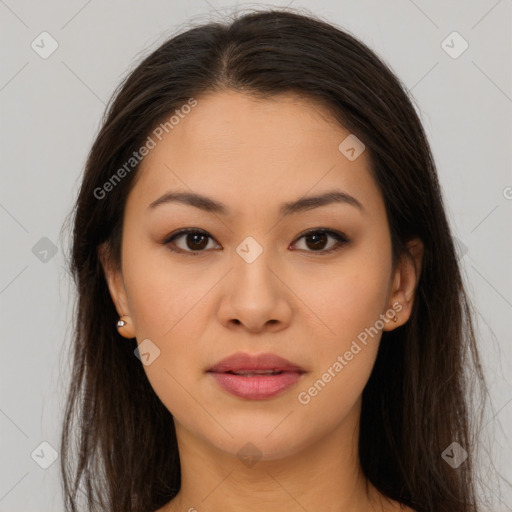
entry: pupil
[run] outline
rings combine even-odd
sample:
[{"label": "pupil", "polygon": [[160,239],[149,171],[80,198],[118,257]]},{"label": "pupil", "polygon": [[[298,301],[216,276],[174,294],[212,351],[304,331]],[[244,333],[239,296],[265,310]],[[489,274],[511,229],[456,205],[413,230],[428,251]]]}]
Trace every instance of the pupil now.
[{"label": "pupil", "polygon": [[317,234],[312,234],[307,236],[306,240],[314,239],[315,241],[311,244],[307,243],[309,248],[317,249],[325,244],[327,237],[325,233],[315,233]]},{"label": "pupil", "polygon": [[[192,238],[192,243],[188,244],[190,249],[194,250],[203,249],[206,247],[207,243],[207,237],[203,234],[190,234],[187,236]],[[201,237],[202,238],[202,242],[204,243],[201,243]],[[195,244],[195,247],[191,247],[191,245],[194,246]],[[190,240],[190,238],[187,239]]]}]

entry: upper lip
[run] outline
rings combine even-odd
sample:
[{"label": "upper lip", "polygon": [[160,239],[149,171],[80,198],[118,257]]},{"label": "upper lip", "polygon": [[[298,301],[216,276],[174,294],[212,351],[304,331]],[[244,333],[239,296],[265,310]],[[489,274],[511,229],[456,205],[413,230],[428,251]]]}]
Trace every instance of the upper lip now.
[{"label": "upper lip", "polygon": [[247,353],[236,353],[226,358],[221,360],[208,370],[208,372],[222,373],[230,371],[233,372],[257,370],[290,371],[296,371],[302,373],[305,371],[299,366],[281,357],[271,353],[264,353],[252,355]]}]

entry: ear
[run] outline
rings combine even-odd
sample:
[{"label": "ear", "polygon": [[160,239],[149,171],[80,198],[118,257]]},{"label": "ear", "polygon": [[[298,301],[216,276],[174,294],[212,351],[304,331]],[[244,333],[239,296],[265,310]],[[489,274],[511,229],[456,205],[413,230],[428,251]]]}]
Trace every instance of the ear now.
[{"label": "ear", "polygon": [[393,275],[393,279],[388,308],[395,311],[396,322],[394,321],[386,322],[384,330],[389,331],[406,323],[410,317],[414,301],[416,291],[421,272],[424,249],[424,245],[420,238],[415,238],[406,243],[406,249],[397,264]]},{"label": "ear", "polygon": [[103,242],[98,248],[98,257],[102,266],[107,284],[109,289],[110,295],[119,316],[126,322],[124,326],[118,328],[118,332],[125,338],[135,338],[133,322],[131,317],[121,269],[116,267],[113,263],[108,249],[107,242]]}]

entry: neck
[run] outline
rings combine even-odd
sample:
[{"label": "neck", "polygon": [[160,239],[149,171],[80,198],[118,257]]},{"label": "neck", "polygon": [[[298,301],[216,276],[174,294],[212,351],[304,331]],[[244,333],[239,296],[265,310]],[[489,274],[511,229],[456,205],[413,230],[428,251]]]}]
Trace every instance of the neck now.
[{"label": "neck", "polygon": [[355,409],[338,428],[302,450],[297,450],[289,455],[271,460],[242,457],[223,451],[195,436],[175,420],[176,432],[179,446],[182,483],[178,494],[163,511],[232,512],[242,510],[246,512],[293,511],[324,512],[364,512],[386,510],[376,505],[381,501],[379,493],[365,478],[360,467],[358,456],[359,408]]}]

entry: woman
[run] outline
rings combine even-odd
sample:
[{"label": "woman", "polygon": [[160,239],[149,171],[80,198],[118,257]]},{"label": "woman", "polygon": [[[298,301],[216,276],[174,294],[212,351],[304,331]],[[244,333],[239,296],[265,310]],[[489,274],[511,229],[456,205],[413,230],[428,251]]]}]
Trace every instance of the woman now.
[{"label": "woman", "polygon": [[[430,149],[420,122],[401,83],[378,57],[354,37],[319,19],[288,11],[270,11],[247,14],[226,25],[215,23],[193,28],[166,41],[132,72],[117,91],[89,155],[75,211],[71,265],[78,292],[73,375],[62,438],[62,468],[67,510],[78,510],[80,487],[84,485],[86,510],[131,511],[392,511],[477,512],[469,420],[468,375],[483,383],[470,314]],[[71,432],[77,415],[78,461],[72,468]]]}]

